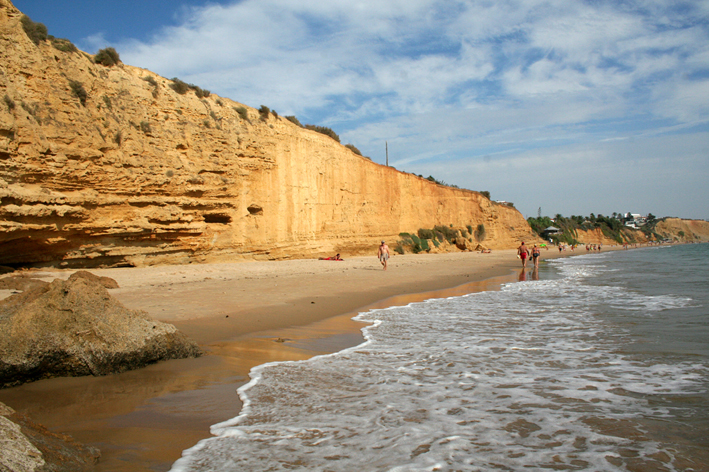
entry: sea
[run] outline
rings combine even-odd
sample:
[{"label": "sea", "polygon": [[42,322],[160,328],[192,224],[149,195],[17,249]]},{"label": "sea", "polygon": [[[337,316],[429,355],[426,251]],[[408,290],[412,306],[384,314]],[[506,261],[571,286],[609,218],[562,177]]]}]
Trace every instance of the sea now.
[{"label": "sea", "polygon": [[172,471],[559,471],[709,471],[709,244],[688,244],[594,253],[544,261],[538,270],[519,271],[516,282],[503,283],[501,289],[359,313],[366,342],[356,347],[302,361],[265,364],[252,370],[250,383],[238,389],[244,405],[239,416],[211,427],[215,437],[201,441],[173,465]]}]

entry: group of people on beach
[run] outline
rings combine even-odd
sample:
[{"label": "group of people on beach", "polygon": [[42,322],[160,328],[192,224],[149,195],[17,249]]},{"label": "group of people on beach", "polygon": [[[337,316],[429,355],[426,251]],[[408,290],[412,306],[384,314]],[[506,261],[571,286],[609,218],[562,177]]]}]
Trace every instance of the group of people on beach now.
[{"label": "group of people on beach", "polygon": [[534,267],[538,269],[541,252],[541,248],[535,244],[531,250],[526,246],[523,240],[517,250],[518,256],[521,259],[523,268],[526,268],[527,260],[531,255],[531,259],[532,257]]}]

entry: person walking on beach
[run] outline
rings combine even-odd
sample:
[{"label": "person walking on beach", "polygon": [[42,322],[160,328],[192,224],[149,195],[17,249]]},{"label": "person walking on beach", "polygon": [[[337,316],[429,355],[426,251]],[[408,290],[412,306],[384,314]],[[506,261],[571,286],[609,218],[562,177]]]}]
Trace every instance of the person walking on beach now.
[{"label": "person walking on beach", "polygon": [[524,241],[523,240],[521,244],[518,248],[518,255],[520,258],[522,262],[522,267],[525,268],[526,266],[527,258],[529,255],[529,250],[526,246]]},{"label": "person walking on beach", "polygon": [[539,264],[540,254],[541,254],[540,249],[535,243],[532,249],[532,254],[533,264],[535,268],[538,268]]},{"label": "person walking on beach", "polygon": [[378,257],[382,265],[384,270],[387,270],[388,260],[390,256],[389,249],[385,242],[386,241],[381,241],[381,244],[378,249]]}]

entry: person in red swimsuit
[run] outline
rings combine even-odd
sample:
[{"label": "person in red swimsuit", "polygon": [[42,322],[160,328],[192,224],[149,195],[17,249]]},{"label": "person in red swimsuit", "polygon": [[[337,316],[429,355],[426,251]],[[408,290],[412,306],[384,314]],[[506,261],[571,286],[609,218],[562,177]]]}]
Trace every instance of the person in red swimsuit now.
[{"label": "person in red swimsuit", "polygon": [[518,248],[518,255],[520,258],[522,262],[522,267],[525,268],[526,266],[527,259],[529,255],[529,250],[526,246],[524,241],[523,240],[521,244]]}]

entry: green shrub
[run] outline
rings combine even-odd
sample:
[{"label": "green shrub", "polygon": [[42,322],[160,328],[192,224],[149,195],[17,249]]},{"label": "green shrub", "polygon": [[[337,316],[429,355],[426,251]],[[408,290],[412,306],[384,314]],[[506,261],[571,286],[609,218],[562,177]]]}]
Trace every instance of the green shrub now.
[{"label": "green shrub", "polygon": [[94,57],[94,62],[105,66],[110,67],[116,65],[120,63],[120,59],[119,55],[115,49],[110,47],[99,50],[98,53]]},{"label": "green shrub", "polygon": [[181,95],[183,95],[187,93],[190,89],[190,85],[181,80],[177,78],[172,78],[171,81],[170,88],[171,88],[177,93]]},{"label": "green shrub", "polygon": [[292,116],[285,116],[286,119],[291,122],[300,127],[304,127],[303,126],[296,117],[291,115]]},{"label": "green shrub", "polygon": [[154,77],[152,76],[146,76],[141,78],[148,83],[152,86],[154,87],[158,87],[158,83]]},{"label": "green shrub", "polygon": [[339,143],[340,139],[338,135],[330,128],[321,126],[306,124],[304,128],[315,131],[330,137]]},{"label": "green shrub", "polygon": [[479,193],[485,197],[489,200],[491,199],[490,196],[490,192],[488,191],[480,191]]},{"label": "green shrub", "polygon": [[16,106],[14,101],[8,96],[10,95],[5,94],[4,99],[4,101],[7,106],[9,111],[10,111],[14,110]]},{"label": "green shrub", "polygon": [[102,97],[105,105],[109,110],[112,110],[112,104],[111,99],[107,96],[105,95]]},{"label": "green shrub", "polygon": [[359,150],[358,148],[351,144],[346,144],[345,147],[349,149],[356,154],[360,156],[362,156],[362,154]]},{"label": "green shrub", "polygon": [[414,244],[413,248],[412,248],[415,253],[421,253],[419,252],[429,251],[430,248],[426,239],[421,239],[415,235],[411,235],[411,239],[413,240]]},{"label": "green shrub", "polygon": [[456,235],[457,231],[449,227],[440,225],[434,227],[434,230],[441,233],[445,238],[447,240],[450,242],[452,239],[456,237]]},{"label": "green shrub", "polygon": [[484,224],[480,224],[479,223],[475,232],[475,238],[479,241],[483,241],[485,238],[486,234],[486,230]]},{"label": "green shrub", "polygon": [[222,106],[223,106],[223,101],[221,99],[217,98],[216,101],[217,105]]},{"label": "green shrub", "polygon": [[141,121],[140,126],[141,131],[146,134],[150,134],[151,132],[151,127],[148,121]]},{"label": "green shrub", "polygon": [[248,112],[246,108],[242,106],[238,107],[234,107],[234,109],[240,117],[242,119],[246,121],[250,121],[248,116]]},{"label": "green shrub", "polygon": [[116,132],[114,136],[114,143],[115,143],[119,146],[121,145],[122,139],[122,134],[120,130]]},{"label": "green shrub", "polygon": [[81,82],[73,80],[70,80],[69,83],[73,95],[78,98],[83,107],[85,106],[88,95]]},{"label": "green shrub", "polygon": [[275,118],[278,118],[279,115],[278,114],[275,110],[271,110],[271,112]]},{"label": "green shrub", "polygon": [[22,27],[29,39],[37,45],[42,41],[46,40],[48,36],[47,33],[47,29],[45,25],[41,23],[37,23],[33,22],[30,18],[25,15],[22,15],[21,20]]},{"label": "green shrub", "polygon": [[189,87],[195,91],[195,95],[199,98],[205,98],[210,97],[211,93],[210,91],[205,89],[201,89],[200,87],[193,85],[190,84]]},{"label": "green shrub", "polygon": [[49,36],[52,46],[56,49],[63,52],[73,53],[78,51],[77,47],[67,39],[61,38],[57,38]]},{"label": "green shrub", "polygon": [[401,242],[398,242],[394,247],[394,251],[399,254],[403,255],[405,252],[403,246]]},{"label": "green shrub", "polygon": [[434,239],[434,235],[433,231],[429,229],[426,229],[420,228],[417,233],[419,238],[424,239]]},{"label": "green shrub", "polygon": [[264,105],[261,105],[261,106],[258,111],[259,111],[260,117],[263,121],[267,120],[270,113],[270,108]]}]

